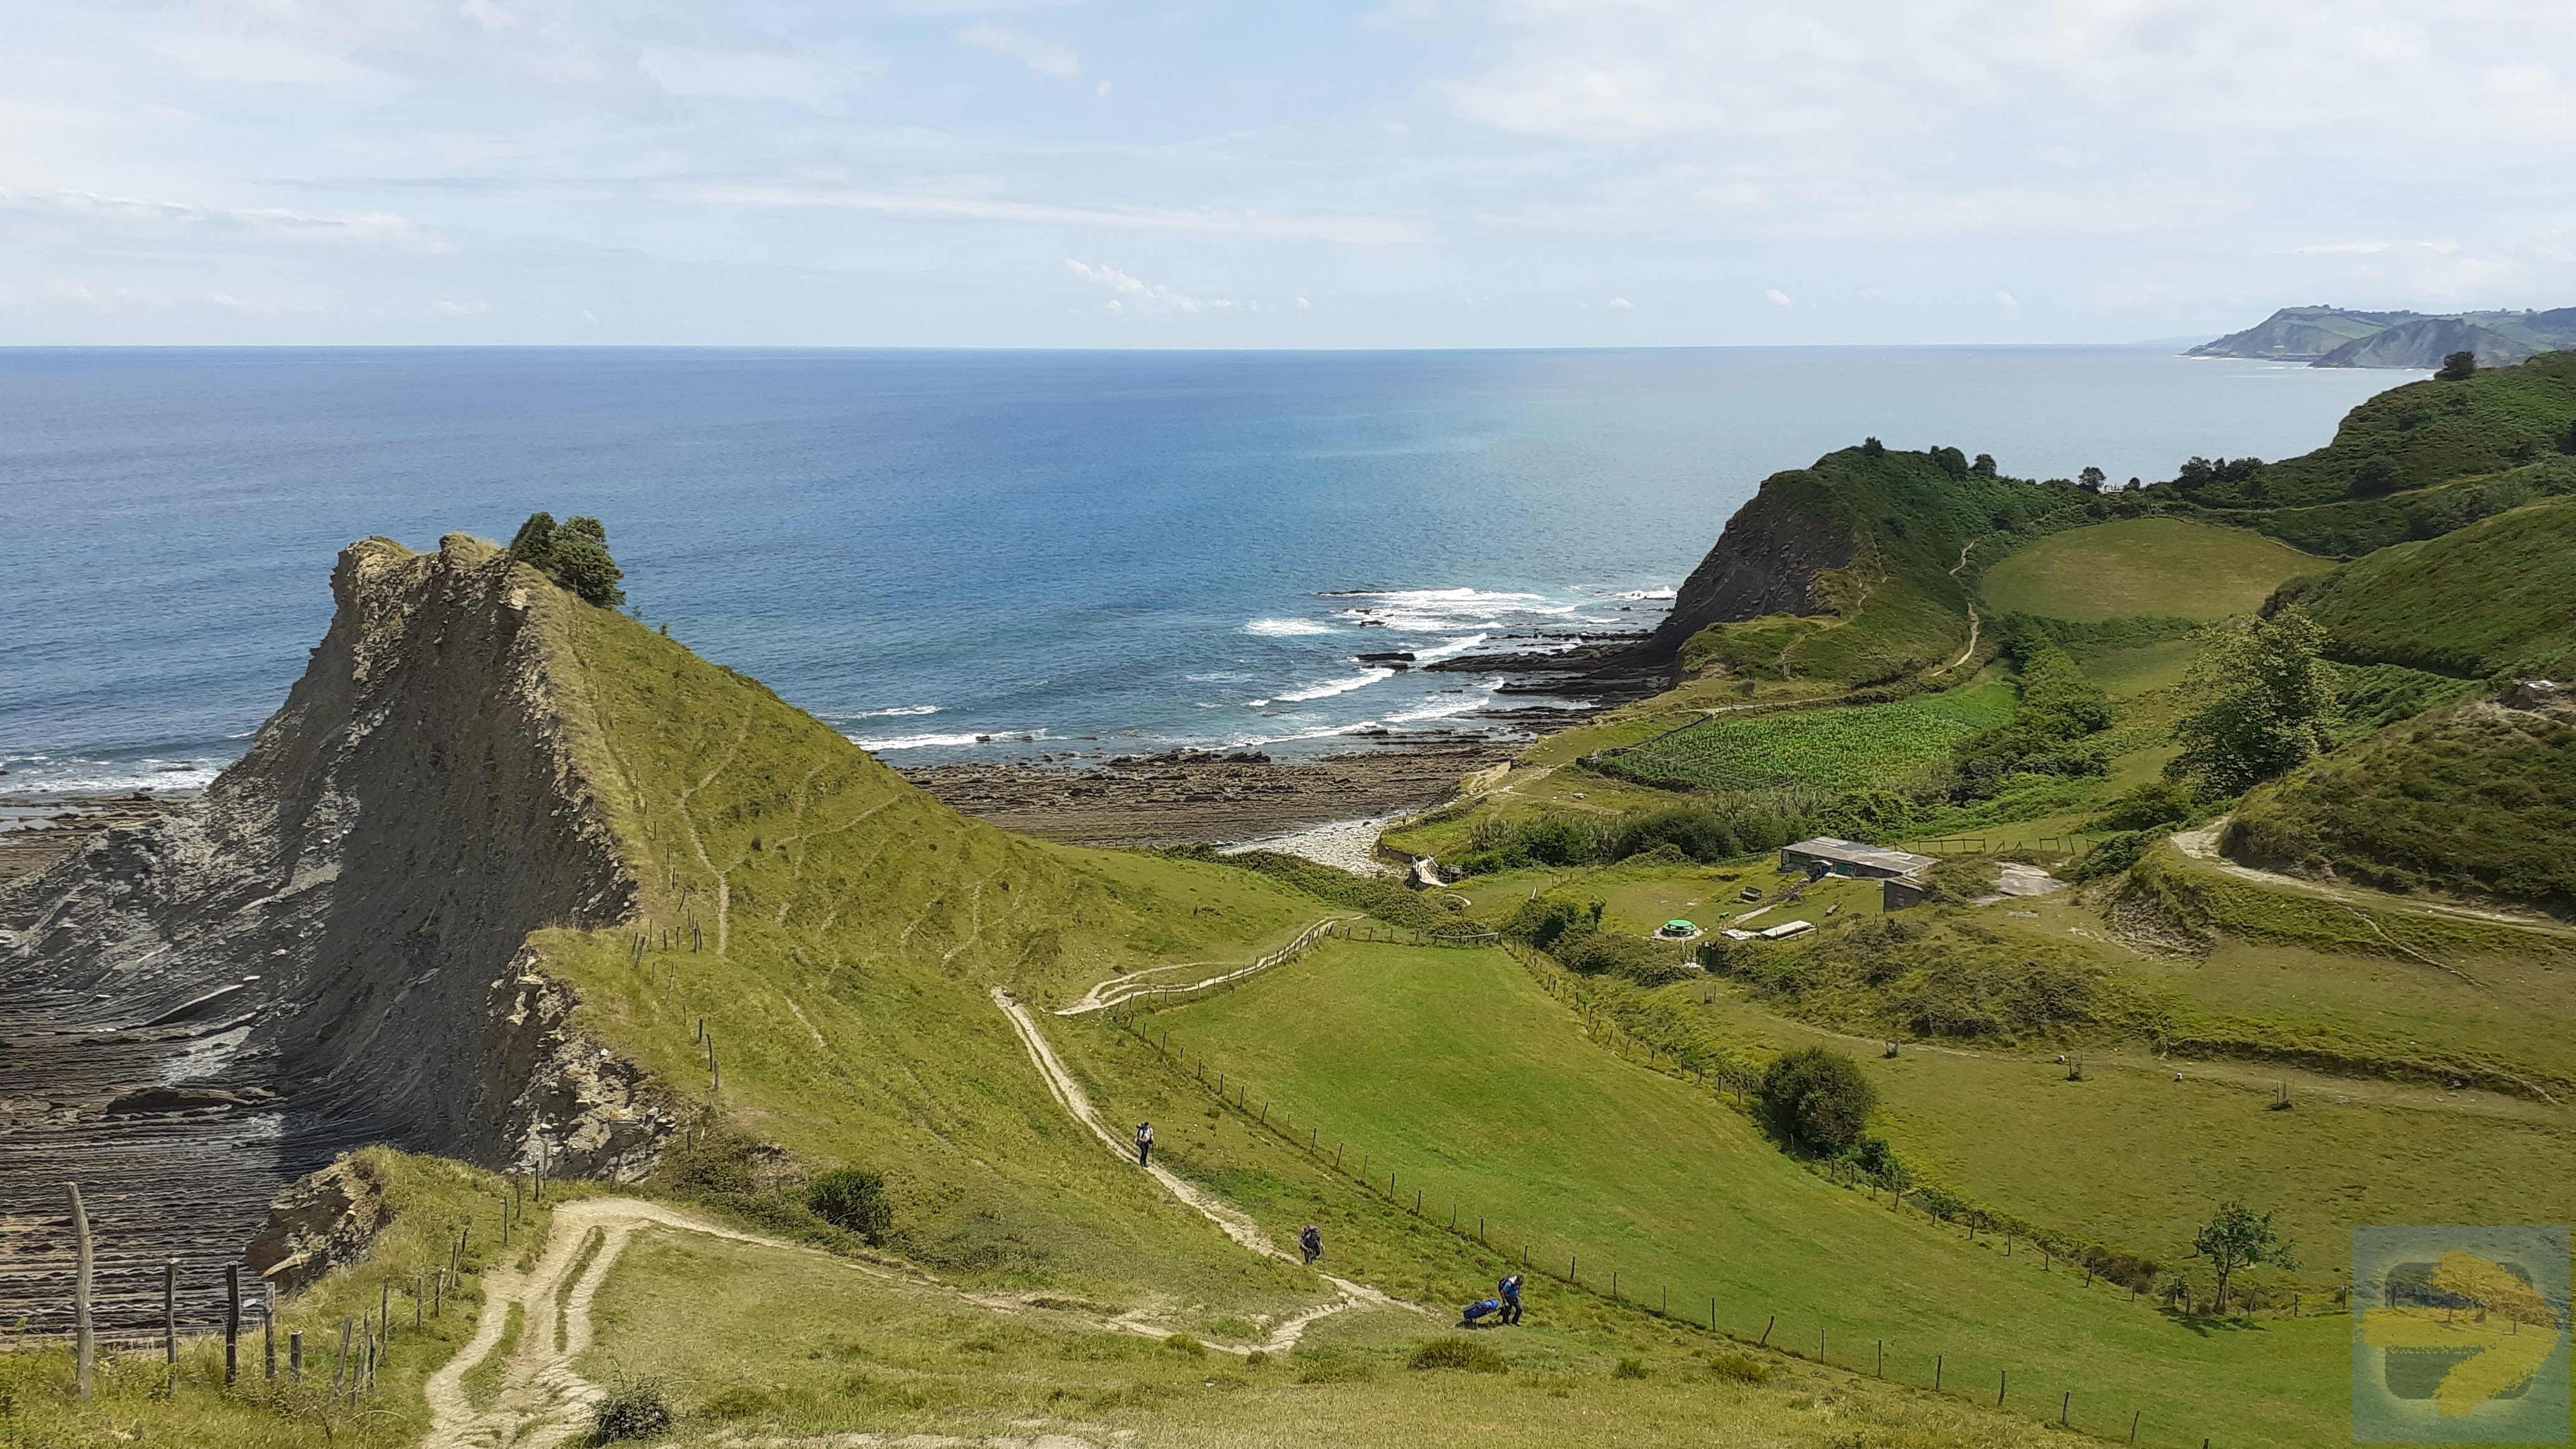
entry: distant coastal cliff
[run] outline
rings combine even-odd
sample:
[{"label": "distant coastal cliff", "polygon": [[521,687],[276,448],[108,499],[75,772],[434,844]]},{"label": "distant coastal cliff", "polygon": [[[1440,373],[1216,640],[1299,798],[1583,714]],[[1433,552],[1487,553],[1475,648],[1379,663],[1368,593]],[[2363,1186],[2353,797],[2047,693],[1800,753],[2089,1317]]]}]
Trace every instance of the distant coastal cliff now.
[{"label": "distant coastal cliff", "polygon": [[2451,354],[2464,351],[2474,354],[2480,367],[2510,366],[2542,353],[2576,347],[2576,306],[2544,311],[2496,311],[2441,315],[2403,311],[2362,313],[2328,306],[2284,307],[2258,325],[2187,350],[2187,356],[2250,358],[2308,362],[2312,366],[2432,370]]}]

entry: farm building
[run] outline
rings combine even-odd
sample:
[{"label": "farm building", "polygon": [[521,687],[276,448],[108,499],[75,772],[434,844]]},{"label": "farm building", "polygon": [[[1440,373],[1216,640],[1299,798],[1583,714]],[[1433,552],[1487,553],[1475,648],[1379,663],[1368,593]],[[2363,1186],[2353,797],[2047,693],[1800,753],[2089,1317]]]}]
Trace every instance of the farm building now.
[{"label": "farm building", "polygon": [[1877,879],[1915,879],[1938,862],[1935,858],[1831,837],[1817,837],[1781,848],[1780,856],[1781,870],[1815,872],[1819,866],[1826,873],[1849,877]]}]

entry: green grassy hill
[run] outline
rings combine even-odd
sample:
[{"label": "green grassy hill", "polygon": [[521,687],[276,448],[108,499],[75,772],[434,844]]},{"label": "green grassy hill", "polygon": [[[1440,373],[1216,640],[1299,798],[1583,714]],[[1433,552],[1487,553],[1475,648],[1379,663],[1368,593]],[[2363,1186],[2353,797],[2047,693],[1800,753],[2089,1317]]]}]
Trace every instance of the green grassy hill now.
[{"label": "green grassy hill", "polygon": [[1851,538],[1848,564],[1816,573],[1809,590],[1813,609],[1709,625],[1680,644],[1679,664],[1686,675],[1716,666],[1751,675],[1867,683],[1888,681],[1949,665],[1968,642],[1968,591],[1962,568],[1969,547],[2083,518],[2099,502],[2070,485],[2043,485],[1976,472],[1955,449],[1911,452],[1859,447],[1826,454],[1808,468],[1773,475],[1749,509],[1789,514]]},{"label": "green grassy hill", "polygon": [[2533,712],[2472,701],[2396,725],[2251,794],[2234,813],[2225,844],[2231,855],[2400,891],[2431,889],[2535,905],[2563,915],[2576,910],[2576,864],[2565,847],[2576,835],[2576,720],[2565,711]]},{"label": "green grassy hill", "polygon": [[2085,622],[2140,616],[2211,620],[2253,611],[2279,584],[2292,577],[2326,567],[2325,562],[2259,535],[2170,516],[2113,521],[2053,534],[2019,550],[1986,570],[1977,587],[1981,598],[1995,610]]},{"label": "green grassy hill", "polygon": [[[1041,1000],[1062,999],[1116,973],[1170,961],[1252,958],[1332,909],[1253,873],[1191,860],[1049,847],[981,825],[922,794],[837,733],[756,684],[623,617],[537,584],[570,734],[624,849],[648,885],[636,930],[543,933],[534,941],[544,969],[570,979],[584,998],[576,1024],[680,1095],[812,1171],[851,1164],[885,1173],[897,1211],[894,1241],[908,1257],[972,1281],[1035,1282],[1201,1300],[1290,1301],[1312,1288],[1249,1257],[1215,1233],[1173,1232],[1160,1193],[1103,1158],[1088,1133],[1054,1108],[988,990],[998,985]],[[718,1097],[699,1030],[703,1020],[723,1076]]]},{"label": "green grassy hill", "polygon": [[2548,353],[2516,366],[2484,369],[2463,381],[2426,380],[2395,388],[2363,402],[2343,419],[2331,444],[2259,470],[2247,479],[2212,483],[2191,494],[2199,504],[2232,508],[2303,506],[2374,497],[2470,476],[2495,474],[2576,448],[2576,352]]},{"label": "green grassy hill", "polygon": [[2576,501],[2550,498],[2427,541],[2390,546],[2318,579],[2283,589],[2278,602],[2299,604],[2329,632],[2329,652],[2346,662],[2395,664],[2431,672],[2473,677],[2522,676],[2566,677],[2576,666]]}]

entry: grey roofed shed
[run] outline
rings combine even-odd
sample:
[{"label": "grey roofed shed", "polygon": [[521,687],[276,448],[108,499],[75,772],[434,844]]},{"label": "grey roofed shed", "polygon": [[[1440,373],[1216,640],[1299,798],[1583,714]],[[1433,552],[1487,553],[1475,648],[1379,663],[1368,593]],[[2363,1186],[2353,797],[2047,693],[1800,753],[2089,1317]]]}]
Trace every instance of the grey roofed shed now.
[{"label": "grey roofed shed", "polygon": [[1807,870],[1821,863],[1831,874],[1874,879],[1915,878],[1938,862],[1935,858],[1832,837],[1818,837],[1783,847],[1779,856],[1782,870]]}]

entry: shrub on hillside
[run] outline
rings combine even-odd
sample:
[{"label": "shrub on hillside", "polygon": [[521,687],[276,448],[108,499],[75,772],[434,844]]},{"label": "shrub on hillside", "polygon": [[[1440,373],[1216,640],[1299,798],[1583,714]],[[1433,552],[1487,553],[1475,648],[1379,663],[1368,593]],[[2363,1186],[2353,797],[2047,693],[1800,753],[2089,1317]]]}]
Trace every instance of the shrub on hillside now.
[{"label": "shrub on hillside", "polygon": [[1798,1150],[1820,1157],[1835,1157],[1859,1145],[1877,1100],[1876,1092],[1852,1057],[1825,1048],[1811,1047],[1789,1052],[1774,1060],[1763,1074],[1759,1099],[1764,1120],[1779,1139]]},{"label": "shrub on hillside", "polygon": [[543,571],[584,601],[609,608],[623,603],[625,596],[619,585],[623,573],[607,549],[605,526],[597,517],[578,516],[558,525],[549,512],[533,513],[515,534],[506,556]]},{"label": "shrub on hillside", "polygon": [[1509,1368],[1501,1356],[1484,1344],[1467,1338],[1452,1336],[1429,1341],[1421,1345],[1408,1359],[1408,1367],[1417,1370],[1455,1370],[1486,1373],[1504,1373]]},{"label": "shrub on hillside", "polygon": [[2115,798],[2100,816],[2092,822],[2089,829],[2115,831],[2146,831],[2161,825],[2176,824],[2189,818],[2195,802],[2194,794],[2188,782],[2160,780],[2139,784]]},{"label": "shrub on hillside", "polygon": [[649,1376],[613,1374],[603,1396],[593,1404],[591,1442],[600,1445],[621,1441],[657,1438],[669,1432],[675,1418],[662,1382]]},{"label": "shrub on hillside", "polygon": [[892,1213],[885,1196],[883,1178],[878,1174],[853,1168],[830,1171],[815,1179],[807,1189],[806,1204],[817,1216],[839,1228],[857,1235],[871,1245],[880,1244],[891,1227]]}]

